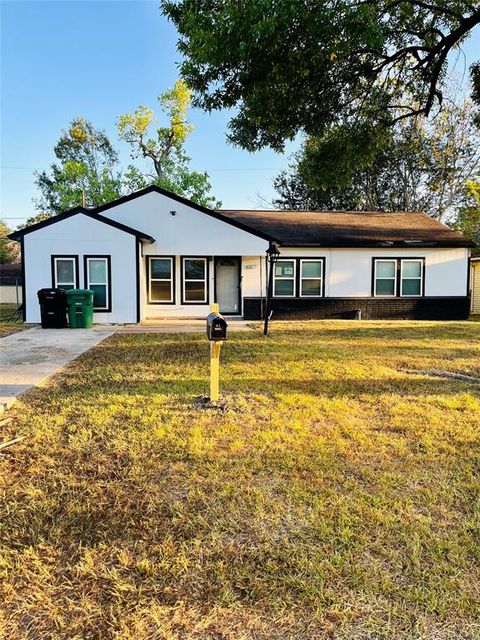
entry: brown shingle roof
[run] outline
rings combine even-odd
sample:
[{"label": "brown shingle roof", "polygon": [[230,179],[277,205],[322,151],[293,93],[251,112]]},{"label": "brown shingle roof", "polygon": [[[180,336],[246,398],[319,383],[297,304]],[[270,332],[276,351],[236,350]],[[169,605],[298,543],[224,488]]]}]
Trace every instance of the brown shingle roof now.
[{"label": "brown shingle roof", "polygon": [[222,210],[218,212],[227,218],[248,226],[253,230],[272,236],[283,246],[300,247],[316,246],[335,247],[417,246],[469,247],[475,245],[461,234],[436,221],[427,215],[416,212],[363,212],[341,211],[330,212],[318,211],[272,211],[250,210]]}]

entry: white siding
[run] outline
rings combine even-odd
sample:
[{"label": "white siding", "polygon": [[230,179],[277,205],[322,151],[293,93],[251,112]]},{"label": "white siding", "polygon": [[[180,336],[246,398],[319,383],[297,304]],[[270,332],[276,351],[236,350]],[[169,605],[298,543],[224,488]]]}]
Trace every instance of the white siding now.
[{"label": "white siding", "polygon": [[37,295],[39,289],[52,286],[51,255],[66,255],[70,254],[79,256],[79,287],[84,288],[85,282],[83,255],[111,255],[112,312],[108,313],[94,313],[94,323],[136,323],[136,275],[135,264],[136,238],[131,235],[82,214],[78,214],[24,236],[26,291],[26,321],[33,323],[40,322],[40,311]]},{"label": "white siding", "polygon": [[465,296],[467,278],[469,250],[465,248],[439,248],[345,249],[301,249],[289,248],[281,250],[281,256],[313,256],[326,258],[326,283],[325,296],[339,298],[348,297],[371,297],[372,277],[372,257],[425,257],[425,296]]},{"label": "white siding", "polygon": [[472,261],[471,288],[471,293],[472,297],[471,304],[471,310],[473,314],[480,314],[480,261],[474,260],[476,261]]},{"label": "white siding", "polygon": [[18,294],[18,300],[20,304],[22,301],[22,287],[20,284],[18,287],[18,291],[15,285],[2,285],[0,288],[0,304],[16,304]]},{"label": "white siding", "polygon": [[242,279],[241,284],[243,297],[257,297],[266,295],[266,265],[265,254],[261,256],[256,256],[244,257],[242,261]]},{"label": "white siding", "polygon": [[[236,227],[156,192],[153,192],[101,212],[105,216],[139,230],[154,237],[156,242],[144,247],[145,254],[156,255],[242,256],[263,255],[268,247],[268,242]],[[175,215],[170,214],[174,211]]]}]

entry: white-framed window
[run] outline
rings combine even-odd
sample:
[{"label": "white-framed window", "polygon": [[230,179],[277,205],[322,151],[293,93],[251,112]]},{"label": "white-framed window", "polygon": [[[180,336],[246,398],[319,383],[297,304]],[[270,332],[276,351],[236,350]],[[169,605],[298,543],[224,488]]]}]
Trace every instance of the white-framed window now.
[{"label": "white-framed window", "polygon": [[148,256],[148,303],[163,304],[174,303],[174,258],[170,257]]},{"label": "white-framed window", "polygon": [[182,258],[182,303],[196,303],[200,304],[208,302],[208,259],[203,257],[197,257],[193,258]]},{"label": "white-framed window", "polygon": [[85,282],[86,288],[94,291],[94,311],[110,311],[110,297],[111,293],[110,276],[110,256],[85,256]]},{"label": "white-framed window", "polygon": [[392,297],[397,295],[397,259],[376,259],[374,263],[374,295],[384,297],[382,296]]},{"label": "white-framed window", "polygon": [[78,286],[78,256],[52,256],[52,263],[53,287],[65,290],[73,289]]},{"label": "white-framed window", "polygon": [[318,297],[322,296],[323,290],[323,277],[324,264],[323,260],[315,259],[300,259],[300,297]]},{"label": "white-framed window", "polygon": [[274,264],[273,273],[273,297],[295,297],[296,259],[281,259]]},{"label": "white-framed window", "polygon": [[423,267],[423,259],[401,259],[401,276],[400,295],[406,297],[417,297],[422,295]]}]

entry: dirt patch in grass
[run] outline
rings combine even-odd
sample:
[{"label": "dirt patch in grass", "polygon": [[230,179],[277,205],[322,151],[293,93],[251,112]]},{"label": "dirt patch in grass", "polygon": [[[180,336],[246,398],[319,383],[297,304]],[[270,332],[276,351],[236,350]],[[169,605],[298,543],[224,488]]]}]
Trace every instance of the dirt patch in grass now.
[{"label": "dirt patch in grass", "polygon": [[318,322],[302,326],[274,325],[268,340],[257,333],[234,333],[222,352],[221,384],[225,401],[222,410],[203,410],[194,402],[208,391],[208,344],[203,335],[116,335],[78,359],[46,388],[33,391],[10,414],[14,420],[0,428],[2,441],[23,434],[27,438],[0,455],[1,490],[0,539],[0,630],[8,639],[217,640],[318,639],[473,640],[480,632],[479,462],[480,404],[478,385],[452,379],[418,377],[402,373],[400,369],[441,369],[479,376],[480,336],[475,323],[416,323]]}]

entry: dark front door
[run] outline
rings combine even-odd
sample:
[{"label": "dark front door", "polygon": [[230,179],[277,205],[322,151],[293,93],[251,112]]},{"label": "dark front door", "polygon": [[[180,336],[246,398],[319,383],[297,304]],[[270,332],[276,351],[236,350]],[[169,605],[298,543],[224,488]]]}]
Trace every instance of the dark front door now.
[{"label": "dark front door", "polygon": [[215,283],[216,301],[219,305],[221,313],[230,314],[241,314],[240,299],[240,277],[241,259],[237,257],[217,257],[215,260]]}]

